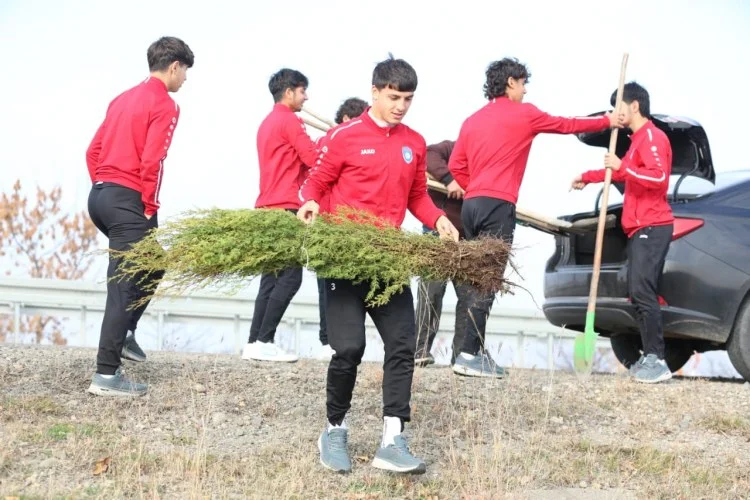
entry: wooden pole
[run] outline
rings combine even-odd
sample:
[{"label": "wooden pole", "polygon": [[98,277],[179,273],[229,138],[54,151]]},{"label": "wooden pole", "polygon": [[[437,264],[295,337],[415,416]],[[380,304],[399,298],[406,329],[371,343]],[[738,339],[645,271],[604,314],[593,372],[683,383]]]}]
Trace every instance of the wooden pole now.
[{"label": "wooden pole", "polygon": [[[605,173],[605,177],[597,230],[595,250],[592,276],[587,313],[587,318],[592,317],[595,311],[600,273],[604,231],[608,205],[608,197],[610,188],[612,173],[611,169],[607,168]],[[621,103],[624,85],[625,73],[629,54],[625,53],[622,60],[620,78],[616,96],[615,108],[613,113],[618,114]],[[609,147],[609,154],[615,154],[619,128],[614,128],[611,132]]]},{"label": "wooden pole", "polygon": [[324,123],[330,127],[335,127],[336,125],[335,123],[325,118],[321,115],[313,111],[306,107],[303,107],[302,111],[308,114],[314,118]]},{"label": "wooden pole", "polygon": [[329,127],[325,125],[315,122],[303,116],[302,119],[305,123],[321,131],[326,132],[329,130]]}]

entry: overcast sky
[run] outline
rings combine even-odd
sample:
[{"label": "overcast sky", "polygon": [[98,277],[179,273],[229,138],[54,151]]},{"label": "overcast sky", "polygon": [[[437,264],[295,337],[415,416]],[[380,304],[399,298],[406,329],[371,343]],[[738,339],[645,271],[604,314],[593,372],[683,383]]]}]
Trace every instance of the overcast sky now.
[{"label": "overcast sky", "polygon": [[[90,185],[83,155],[112,98],[147,77],[146,48],[162,34],[182,37],[195,52],[195,63],[182,90],[174,95],[183,113],[165,167],[160,221],[194,207],[251,207],[259,193],[255,136],[258,125],[273,105],[266,85],[270,75],[283,66],[299,69],[309,77],[309,107],[332,118],[341,100],[355,95],[369,100],[371,69],[390,52],[410,62],[419,74],[419,86],[406,123],[424,135],[428,143],[456,138],[462,120],[484,104],[482,86],[488,62],[513,55],[529,65],[532,75],[526,99],[549,113],[563,115],[586,114],[607,108],[609,96],[616,86],[623,52],[631,54],[626,77],[643,83],[651,93],[653,112],[689,116],[706,128],[717,172],[749,167],[741,121],[748,113],[750,1],[654,1],[606,2],[598,1],[432,2],[296,1],[273,2],[173,1],[0,1],[0,59],[2,63],[0,129],[1,189],[7,192],[18,177],[28,187],[62,185],[68,209],[84,211]],[[587,147],[571,136],[539,136],[533,146],[518,205],[552,216],[593,208],[596,188],[569,194],[568,183],[581,170],[600,167],[604,150]],[[541,305],[543,268],[554,247],[552,237],[523,227],[517,231],[518,259],[526,286]],[[497,307],[536,307],[528,294],[504,298]],[[306,279],[299,297],[315,297],[315,281]],[[410,216],[404,226],[414,229],[420,227]],[[104,280],[102,268],[95,279]]]}]

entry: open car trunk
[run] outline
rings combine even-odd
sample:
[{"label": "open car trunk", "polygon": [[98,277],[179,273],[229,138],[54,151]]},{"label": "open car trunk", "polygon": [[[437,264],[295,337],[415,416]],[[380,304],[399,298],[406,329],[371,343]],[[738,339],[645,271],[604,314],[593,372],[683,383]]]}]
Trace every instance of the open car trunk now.
[{"label": "open car trunk", "polygon": [[[597,213],[592,211],[563,217],[573,227],[585,225],[588,230],[574,231],[566,230],[554,235],[555,247],[554,252],[546,262],[545,271],[544,291],[546,300],[562,297],[578,297],[582,299],[588,297],[592,275],[597,233],[596,229]],[[601,272],[599,280],[599,296],[614,298],[627,298],[627,248],[628,240],[620,224],[622,205],[611,205],[607,211],[601,258]]]},{"label": "open car trunk", "polygon": [[[558,231],[555,235],[556,248],[554,256],[550,259],[548,266],[555,268],[571,266],[592,266],[594,260],[598,214],[594,212],[587,212],[564,217],[564,221],[570,224],[569,228]],[[601,261],[602,266],[623,264],[627,259],[627,237],[622,228],[620,222],[622,211],[622,205],[610,206],[606,216]],[[540,229],[532,222],[530,226]]]}]

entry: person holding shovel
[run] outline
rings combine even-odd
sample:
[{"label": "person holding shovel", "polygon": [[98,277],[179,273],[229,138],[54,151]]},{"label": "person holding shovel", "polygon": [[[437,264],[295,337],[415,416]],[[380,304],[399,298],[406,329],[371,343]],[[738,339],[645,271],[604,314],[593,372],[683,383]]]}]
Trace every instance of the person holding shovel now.
[{"label": "person holding shovel", "polygon": [[[632,131],[630,146],[622,159],[613,154],[605,154],[604,167],[612,170],[612,181],[624,183],[625,187],[621,224],[629,239],[627,250],[629,294],[637,316],[643,347],[643,354],[632,370],[635,381],[646,383],[656,383],[668,380],[673,376],[665,361],[665,347],[661,311],[658,295],[658,286],[673,232],[673,213],[667,200],[672,160],[672,151],[668,136],[650,120],[650,98],[647,90],[636,82],[631,82],[624,85],[621,105],[617,113],[620,124]],[[605,178],[605,169],[584,172],[573,180],[571,189],[581,189],[591,183],[603,182]],[[616,92],[611,97],[611,104],[615,106]]]},{"label": "person holding shovel", "polygon": [[[312,223],[320,211],[319,202],[330,191],[329,208],[334,211],[343,206],[366,211],[393,226],[401,227],[407,209],[428,227],[436,229],[441,236],[458,240],[458,232],[442,211],[435,206],[427,193],[425,164],[426,144],[422,136],[401,123],[409,109],[417,86],[417,73],[406,61],[391,58],[377,64],[372,75],[372,105],[360,116],[334,128],[300,191],[301,206],[297,216],[306,223]],[[327,379],[327,423],[318,440],[321,464],[336,472],[350,472],[352,467],[348,449],[348,430],[345,418],[350,406],[359,366],[366,348],[365,315],[371,316],[382,338],[385,350],[383,368],[383,435],[372,464],[375,468],[404,473],[424,473],[425,463],[410,452],[402,432],[411,415],[410,405],[415,351],[415,323],[412,293],[408,286],[382,306],[371,306],[365,301],[369,285],[342,279],[326,279],[328,333],[330,345],[335,352],[329,364]]]},{"label": "person holding shovel", "polygon": [[[506,58],[491,63],[486,71],[484,93],[489,102],[463,122],[448,166],[454,178],[466,192],[462,212],[462,219],[467,240],[476,239],[483,235],[501,238],[512,245],[515,226],[517,199],[533,140],[540,133],[570,134],[603,130],[617,125],[617,118],[609,114],[603,116],[570,118],[551,116],[531,104],[523,102],[530,73],[526,66],[513,58]],[[485,349],[485,335],[486,323],[495,295],[482,295],[472,289],[464,344],[453,366],[453,371],[460,375],[503,378],[505,371],[494,362]]]}]

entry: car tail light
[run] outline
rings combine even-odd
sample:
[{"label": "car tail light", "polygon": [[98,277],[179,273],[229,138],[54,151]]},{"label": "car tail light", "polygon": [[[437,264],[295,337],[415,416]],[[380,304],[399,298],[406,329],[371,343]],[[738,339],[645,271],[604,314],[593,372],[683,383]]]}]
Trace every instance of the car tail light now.
[{"label": "car tail light", "polygon": [[[663,296],[659,295],[658,296],[658,302],[660,306],[667,306],[669,305],[665,298]],[[627,302],[632,303],[632,301],[631,297],[627,297]]]},{"label": "car tail light", "polygon": [[694,231],[703,226],[704,222],[702,219],[686,218],[674,218],[674,224],[672,238],[673,241],[686,235]]}]

